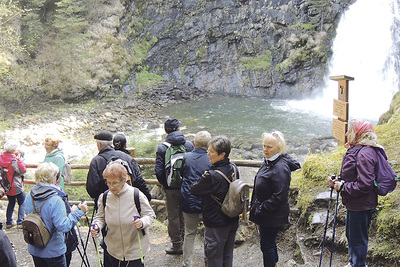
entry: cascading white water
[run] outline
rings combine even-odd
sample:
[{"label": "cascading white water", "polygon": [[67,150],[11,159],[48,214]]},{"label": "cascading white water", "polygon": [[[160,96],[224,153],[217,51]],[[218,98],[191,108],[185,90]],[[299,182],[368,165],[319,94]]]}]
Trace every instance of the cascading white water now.
[{"label": "cascading white water", "polygon": [[337,35],[333,44],[333,54],[325,80],[325,86],[322,97],[314,100],[293,101],[289,104],[296,108],[319,113],[325,116],[332,116],[332,99],[338,97],[338,82],[329,80],[330,76],[344,75],[354,77],[354,81],[349,81],[349,118],[360,118],[377,121],[380,115],[388,110],[392,97],[399,89],[399,73],[396,73],[396,68],[398,53],[398,30],[396,26],[399,22],[399,7],[398,0],[360,0],[350,6],[342,16],[337,29]]}]

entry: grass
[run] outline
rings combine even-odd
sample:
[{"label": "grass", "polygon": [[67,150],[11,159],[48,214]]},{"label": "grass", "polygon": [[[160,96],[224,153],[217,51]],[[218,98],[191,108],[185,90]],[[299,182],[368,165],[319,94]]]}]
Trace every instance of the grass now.
[{"label": "grass", "polygon": [[[400,198],[400,188],[396,188],[398,189],[384,197],[379,196],[379,204],[370,230],[371,238],[376,241],[370,243],[369,254],[373,258],[377,260],[383,259],[392,262],[399,262],[400,258],[400,212],[399,208]],[[304,217],[307,213],[314,202],[316,194],[320,192],[329,190],[327,180],[330,175],[339,173],[343,154],[347,151],[344,147],[339,147],[327,154],[314,154],[309,156],[305,161],[301,171],[296,172],[292,176],[292,186],[299,187],[299,192],[297,200],[297,205],[301,210]],[[392,114],[385,124],[376,126],[375,129],[378,135],[378,142],[384,146],[389,161],[394,160],[400,163],[400,101],[392,104]],[[400,166],[397,164],[392,166],[397,173],[400,171]]]},{"label": "grass", "polygon": [[257,57],[245,57],[241,59],[240,60],[247,70],[262,70],[267,71],[272,65],[271,56],[271,52],[268,50],[266,50],[265,54]]}]

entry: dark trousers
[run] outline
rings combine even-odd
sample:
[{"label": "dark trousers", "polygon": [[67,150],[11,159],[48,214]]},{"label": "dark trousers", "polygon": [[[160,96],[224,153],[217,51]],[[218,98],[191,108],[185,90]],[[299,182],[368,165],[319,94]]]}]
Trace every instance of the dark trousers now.
[{"label": "dark trousers", "polygon": [[204,240],[205,262],[206,267],[233,267],[233,252],[236,232],[240,221],[236,221],[228,225],[221,227],[205,227]]},{"label": "dark trousers", "polygon": [[280,227],[267,227],[259,226],[260,240],[260,247],[263,254],[263,259],[264,267],[274,267],[278,261],[278,254],[276,242],[276,238],[279,231]]},{"label": "dark trousers", "polygon": [[8,200],[9,200],[6,213],[6,223],[7,225],[11,225],[13,222],[13,221],[12,217],[15,205],[16,201],[17,202],[19,207],[18,210],[17,224],[20,225],[24,219],[24,208],[25,194],[26,193],[22,192],[20,194],[13,196],[9,196],[7,195]]},{"label": "dark trousers", "polygon": [[366,260],[368,248],[368,232],[372,217],[372,216],[376,209],[371,210],[363,211],[355,211],[347,210],[346,223],[346,235],[348,243],[349,260],[350,264],[354,267],[362,267],[366,266]]},{"label": "dark trousers", "polygon": [[34,263],[36,267],[55,267],[53,266],[62,267],[66,267],[66,264],[65,255],[61,255],[61,256],[53,258],[42,258],[34,256],[32,256],[33,258]]},{"label": "dark trousers", "polygon": [[141,259],[139,259],[131,261],[121,261],[115,258],[110,255],[110,256],[112,267],[143,267],[144,265],[143,263],[142,265]]}]

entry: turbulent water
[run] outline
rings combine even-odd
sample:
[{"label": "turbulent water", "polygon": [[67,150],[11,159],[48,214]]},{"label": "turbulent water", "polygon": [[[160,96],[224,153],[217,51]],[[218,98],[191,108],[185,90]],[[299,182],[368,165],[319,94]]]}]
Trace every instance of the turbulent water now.
[{"label": "turbulent water", "polygon": [[297,140],[304,140],[322,136],[331,136],[332,119],[329,117],[306,111],[300,107],[298,108],[291,106],[287,100],[265,100],[253,98],[242,98],[214,97],[214,98],[192,101],[181,104],[170,106],[161,111],[167,116],[177,118],[182,121],[182,126],[187,128],[184,132],[195,133],[201,130],[207,130],[213,135],[223,134],[231,138],[247,139],[255,141],[261,139],[262,133],[269,131],[280,130],[288,139]]}]

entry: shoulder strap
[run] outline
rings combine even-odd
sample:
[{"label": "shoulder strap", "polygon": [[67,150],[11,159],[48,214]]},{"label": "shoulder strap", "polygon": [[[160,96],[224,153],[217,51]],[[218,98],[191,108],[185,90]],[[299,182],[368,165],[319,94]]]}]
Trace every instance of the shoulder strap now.
[{"label": "shoulder strap", "polygon": [[166,142],[161,143],[163,144],[169,148],[172,144],[165,141]]},{"label": "shoulder strap", "polygon": [[[219,170],[213,170],[218,173],[225,178],[226,181],[230,184],[231,184],[231,182],[224,173]],[[222,203],[212,194],[210,194],[211,198],[212,198],[220,205],[222,205]],[[237,175],[236,166],[235,167],[232,163],[231,166],[232,166],[234,170],[234,174],[235,180],[237,179]]]},{"label": "shoulder strap", "polygon": [[105,210],[106,204],[108,192],[109,192],[109,189],[107,190],[103,193],[102,203],[103,201],[103,208],[105,212]]},{"label": "shoulder strap", "polygon": [[139,189],[135,187],[133,187],[134,189],[134,200],[136,208],[138,211],[139,215],[141,215],[141,207],[139,197]]},{"label": "shoulder strap", "polygon": [[60,154],[56,154],[54,157],[52,162],[54,163],[56,158],[58,157],[56,156],[60,156],[65,162],[65,157],[64,156]]},{"label": "shoulder strap", "polygon": [[[137,188],[136,187],[132,187],[134,188],[134,200],[136,208],[138,211],[139,215],[141,215],[141,207],[139,199],[139,192]],[[105,210],[107,199],[107,197],[109,190],[106,190],[103,194],[102,203],[103,201],[103,206],[104,210]]]},{"label": "shoulder strap", "polygon": [[225,179],[230,185],[231,182],[223,172],[219,170],[213,170],[218,173],[225,178]]},{"label": "shoulder strap", "polygon": [[33,198],[32,199],[32,195],[31,198],[33,206],[33,213],[36,213],[40,216],[40,214],[41,210],[44,205],[49,199],[53,197],[53,195],[51,196],[44,201],[37,212],[36,211],[36,209]]}]

